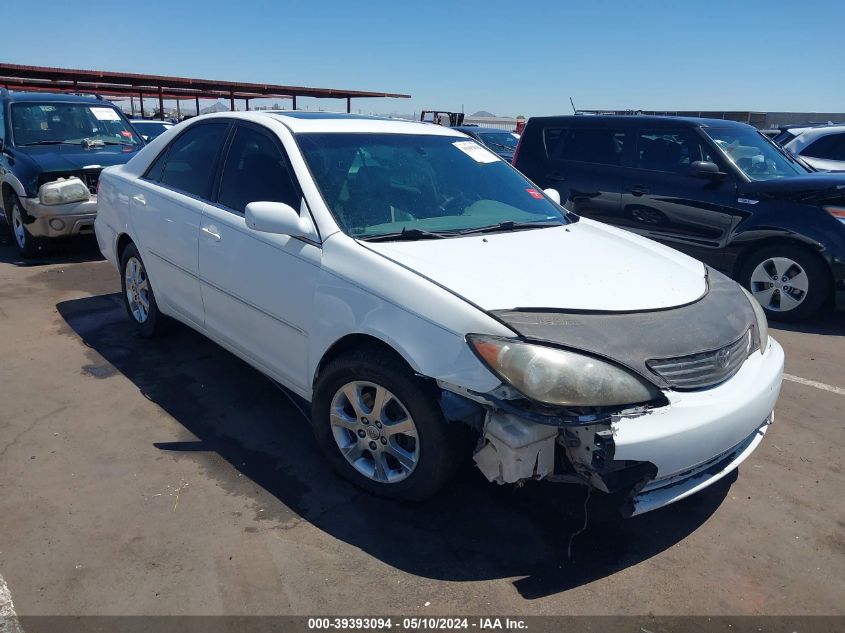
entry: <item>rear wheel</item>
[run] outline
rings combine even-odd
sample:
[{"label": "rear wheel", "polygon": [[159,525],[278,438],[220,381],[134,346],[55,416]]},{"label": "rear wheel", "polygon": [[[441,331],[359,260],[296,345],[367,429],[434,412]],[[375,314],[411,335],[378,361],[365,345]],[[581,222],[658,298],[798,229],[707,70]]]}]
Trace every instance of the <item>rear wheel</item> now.
[{"label": "rear wheel", "polygon": [[772,320],[787,322],[795,322],[807,319],[819,311],[829,297],[830,285],[827,271],[823,262],[817,255],[804,248],[788,244],[765,246],[752,253],[746,260],[742,270],[740,281],[752,294],[764,309],[768,318]]},{"label": "rear wheel", "polygon": [[131,243],[125,249],[121,258],[121,274],[124,303],[128,313],[140,334],[145,337],[153,337],[162,333],[166,324],[166,317],[159,312],[152,286],[142,259],[135,245]]},{"label": "rear wheel", "polygon": [[32,236],[26,227],[23,218],[23,212],[19,198],[15,194],[11,194],[11,203],[10,224],[14,241],[19,253],[22,258],[31,258],[37,256],[41,250],[43,245],[43,240]]},{"label": "rear wheel", "polygon": [[384,352],[359,350],[332,361],[322,370],[316,385],[312,410],[312,421],[318,442],[327,458],[340,474],[365,490],[386,497],[408,500],[421,500],[436,493],[454,472],[465,447],[461,430],[445,421],[436,398],[436,391],[416,376],[397,358]]}]

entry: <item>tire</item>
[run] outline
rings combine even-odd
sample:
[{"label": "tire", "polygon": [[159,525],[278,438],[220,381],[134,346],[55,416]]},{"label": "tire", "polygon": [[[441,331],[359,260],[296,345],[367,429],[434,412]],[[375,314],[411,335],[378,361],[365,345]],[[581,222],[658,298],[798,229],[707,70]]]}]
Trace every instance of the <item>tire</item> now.
[{"label": "tire", "polygon": [[824,306],[830,296],[831,286],[827,268],[819,256],[806,248],[790,244],[774,244],[755,250],[745,260],[740,275],[740,283],[753,294],[763,307],[769,320],[785,322],[799,322],[812,317]]},{"label": "tire", "polygon": [[[312,423],[317,441],[328,460],[337,472],[360,488],[380,496],[407,501],[421,501],[435,494],[454,473],[466,451],[465,438],[457,424],[448,423],[441,412],[437,399],[437,390],[417,377],[399,358],[380,350],[371,351],[358,349],[332,361],[321,371],[315,386],[312,410]],[[375,397],[383,397],[383,407],[376,407]],[[342,444],[347,449],[348,459],[341,448]],[[353,397],[358,399],[357,409],[353,404]],[[382,464],[379,472],[376,468],[377,463]]]},{"label": "tire", "polygon": [[142,259],[136,246],[132,242],[126,246],[121,257],[121,277],[123,300],[128,314],[140,335],[146,338],[158,336],[164,332],[167,318],[159,311],[151,283]]},{"label": "tire", "polygon": [[8,218],[13,240],[20,256],[25,259],[30,259],[39,255],[43,248],[44,240],[31,235],[23,221],[23,210],[19,199],[16,194],[12,193],[10,197],[11,207]]}]

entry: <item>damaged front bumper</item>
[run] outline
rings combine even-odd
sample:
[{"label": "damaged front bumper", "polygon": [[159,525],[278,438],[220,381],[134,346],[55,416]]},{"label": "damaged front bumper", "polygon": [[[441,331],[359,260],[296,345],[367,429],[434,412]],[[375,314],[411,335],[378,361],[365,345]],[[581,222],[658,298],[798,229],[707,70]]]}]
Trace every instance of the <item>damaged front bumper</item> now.
[{"label": "damaged front bumper", "polygon": [[[766,353],[753,352],[733,378],[717,386],[699,391],[663,391],[668,404],[654,408],[638,408],[588,420],[560,421],[556,424],[540,423],[529,414],[522,416],[510,406],[487,406],[481,445],[475,456],[476,463],[488,479],[500,483],[513,483],[530,479],[546,479],[583,483],[607,493],[621,493],[625,500],[621,510],[624,516],[633,516],[673,503],[705,488],[736,469],[757,447],[771,422],[783,375],[783,349],[770,338]],[[497,397],[487,402],[501,402]]]},{"label": "damaged front bumper", "polygon": [[36,237],[43,237],[52,238],[93,233],[97,209],[97,200],[94,194],[88,200],[54,205],[43,205],[38,198],[22,198],[21,202],[25,212],[24,222],[29,233]]}]

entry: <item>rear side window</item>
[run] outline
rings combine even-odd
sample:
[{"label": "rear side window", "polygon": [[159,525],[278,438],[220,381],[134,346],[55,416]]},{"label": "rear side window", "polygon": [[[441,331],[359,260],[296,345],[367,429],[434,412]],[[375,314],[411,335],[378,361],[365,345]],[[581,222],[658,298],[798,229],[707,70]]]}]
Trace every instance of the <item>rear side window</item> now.
[{"label": "rear side window", "polygon": [[693,162],[700,161],[715,162],[713,154],[693,130],[672,131],[662,130],[640,130],[637,140],[637,151],[636,168],[665,172],[680,173],[686,173]]},{"label": "rear side window", "polygon": [[165,150],[166,154],[159,157],[147,172],[147,178],[182,192],[203,198],[208,198],[217,155],[225,139],[229,124],[224,122],[196,125],[181,135]]},{"label": "rear side window", "polygon": [[607,129],[584,129],[546,128],[544,132],[544,139],[548,157],[555,160],[563,160],[617,166],[621,165],[625,139],[625,130]]},{"label": "rear side window", "polygon": [[236,130],[223,171],[218,199],[218,203],[243,214],[248,203],[258,201],[283,202],[298,210],[300,198],[284,156],[278,146],[268,135],[249,127],[239,126]]},{"label": "rear side window", "polygon": [[845,160],[845,133],[839,133],[825,136],[818,139],[809,144],[801,153],[801,155],[814,158],[834,160]]}]

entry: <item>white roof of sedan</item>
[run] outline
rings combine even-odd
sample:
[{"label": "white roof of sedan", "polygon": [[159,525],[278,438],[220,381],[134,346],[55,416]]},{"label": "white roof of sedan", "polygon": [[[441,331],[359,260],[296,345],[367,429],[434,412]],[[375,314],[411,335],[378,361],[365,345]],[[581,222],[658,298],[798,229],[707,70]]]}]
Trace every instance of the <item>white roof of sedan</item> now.
[{"label": "white roof of sedan", "polygon": [[394,133],[399,134],[419,134],[463,137],[463,132],[435,124],[383,117],[342,113],[293,111],[289,110],[266,110],[264,111],[230,112],[202,116],[210,116],[251,120],[258,122],[265,121],[269,118],[282,123],[294,133],[325,132]]},{"label": "white roof of sedan", "polygon": [[819,127],[803,128],[800,132],[791,130],[790,131],[798,136],[783,145],[791,151],[800,154],[803,149],[819,138],[833,134],[837,134],[845,132],[845,125],[828,125]]}]

